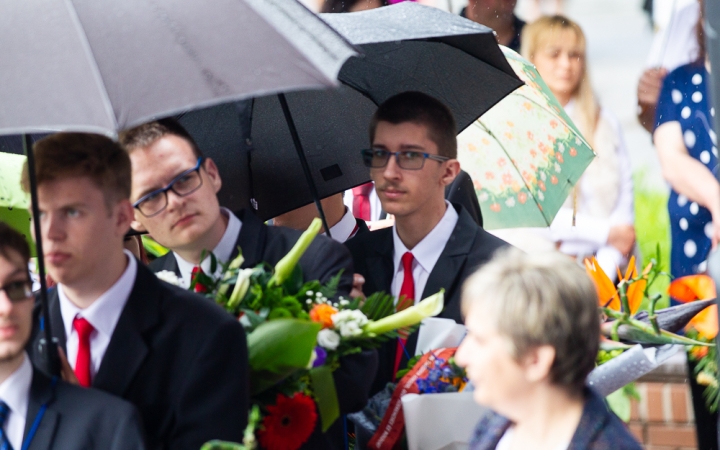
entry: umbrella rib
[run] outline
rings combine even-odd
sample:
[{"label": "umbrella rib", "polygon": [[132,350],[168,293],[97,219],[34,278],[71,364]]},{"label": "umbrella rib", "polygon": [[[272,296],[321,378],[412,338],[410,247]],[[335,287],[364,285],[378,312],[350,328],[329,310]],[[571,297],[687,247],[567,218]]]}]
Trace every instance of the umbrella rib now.
[{"label": "umbrella rib", "polygon": [[[475,122],[484,129],[486,133],[494,139],[503,151],[510,161],[510,163],[515,169],[518,174],[522,175],[519,169],[502,143],[494,133],[480,121]],[[529,185],[525,179],[521,175],[520,177],[525,185],[525,186],[531,194],[530,196],[536,204],[541,213],[542,216],[545,220],[546,225],[548,226],[552,225],[548,221],[544,210],[534,195],[533,196]]]},{"label": "umbrella rib", "polygon": [[76,26],[79,38],[87,56],[88,63],[92,69],[92,75],[96,82],[102,98],[104,108],[108,116],[112,122],[112,133],[114,136],[117,131],[118,123],[104,82],[99,68],[95,60],[92,49],[84,29],[75,9],[70,0],[65,0],[65,4],[70,18]]}]

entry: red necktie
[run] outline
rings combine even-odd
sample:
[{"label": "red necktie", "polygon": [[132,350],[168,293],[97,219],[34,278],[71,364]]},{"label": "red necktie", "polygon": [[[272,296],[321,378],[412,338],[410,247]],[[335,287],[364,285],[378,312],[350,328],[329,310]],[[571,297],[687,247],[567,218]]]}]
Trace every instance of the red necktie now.
[{"label": "red necktie", "polygon": [[353,213],[354,217],[367,221],[371,220],[371,212],[369,196],[374,186],[372,182],[369,182],[362,185],[352,188],[353,196]]},{"label": "red necktie", "polygon": [[91,383],[91,364],[90,341],[90,334],[94,331],[94,327],[85,319],[80,317],[76,317],[73,322],[73,326],[78,335],[78,349],[76,362],[74,371],[81,386],[85,387],[89,387]]},{"label": "red necktie", "polygon": [[[399,295],[397,307],[397,311],[403,310],[414,304],[415,294],[415,288],[412,270],[412,265],[414,258],[411,252],[406,252],[401,259],[403,267],[404,276]],[[398,331],[400,335],[398,342],[393,373],[393,379],[399,368],[404,351],[404,347],[408,336],[407,331],[402,329]]]}]

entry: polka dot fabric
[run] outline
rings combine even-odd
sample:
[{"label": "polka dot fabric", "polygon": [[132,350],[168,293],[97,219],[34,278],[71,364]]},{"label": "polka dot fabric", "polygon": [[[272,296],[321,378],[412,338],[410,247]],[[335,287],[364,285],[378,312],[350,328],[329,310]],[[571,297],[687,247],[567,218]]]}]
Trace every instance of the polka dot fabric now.
[{"label": "polka dot fabric", "polygon": [[[683,140],[689,154],[714,172],[717,172],[718,154],[716,136],[712,128],[712,118],[714,111],[710,109],[708,84],[709,76],[702,64],[689,64],[680,67],[669,74],[664,81],[656,113],[656,127],[668,122],[677,121],[681,125]],[[672,243],[671,256],[671,273],[676,277],[693,274],[705,270],[705,261],[710,250],[711,216],[708,210],[691,201],[673,190],[668,201],[668,210],[670,218]]]}]

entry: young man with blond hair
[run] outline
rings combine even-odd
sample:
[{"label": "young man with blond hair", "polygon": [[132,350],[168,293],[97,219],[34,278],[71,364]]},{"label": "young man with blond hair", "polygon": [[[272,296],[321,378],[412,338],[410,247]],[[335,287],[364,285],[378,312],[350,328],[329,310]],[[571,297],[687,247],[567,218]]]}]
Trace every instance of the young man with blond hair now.
[{"label": "young man with blond hair", "polygon": [[[370,126],[370,149],[362,152],[384,210],[395,217],[395,226],[357,236],[346,243],[353,256],[356,271],[365,278],[364,294],[382,291],[417,302],[441,289],[445,289],[445,307],[439,317],[448,318],[461,323],[460,302],[460,287],[467,276],[490,259],[494,251],[507,244],[483,230],[463,207],[444,200],[445,188],[454,181],[461,168],[456,158],[457,149],[455,121],[449,109],[436,99],[420,92],[405,92],[390,98],[377,109]],[[417,337],[415,332],[405,342],[384,346],[380,352],[380,365],[372,392],[380,391],[406,363],[408,355],[414,355]]]},{"label": "young man with blond hair", "polygon": [[[220,308],[201,297],[162,282],[123,248],[124,237],[133,219],[133,209],[130,202],[131,170],[129,157],[118,144],[103,136],[80,133],[59,133],[40,140],[34,145],[39,213],[44,255],[48,273],[58,284],[49,294],[49,313],[53,334],[80,384],[105,391],[132,402],[141,412],[149,449],[197,449],[212,438],[241,442],[249,408],[247,350],[244,330],[240,324]],[[43,365],[42,355],[36,354],[33,361],[39,366]],[[26,166],[23,177],[24,189],[29,189]]]}]

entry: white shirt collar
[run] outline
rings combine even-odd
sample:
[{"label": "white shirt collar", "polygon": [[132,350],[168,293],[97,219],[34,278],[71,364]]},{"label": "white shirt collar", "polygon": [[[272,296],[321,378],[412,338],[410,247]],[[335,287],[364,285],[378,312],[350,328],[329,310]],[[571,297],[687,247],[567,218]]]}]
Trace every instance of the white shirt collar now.
[{"label": "white shirt collar", "polygon": [[[224,233],[221,239],[212,251],[219,262],[225,263],[229,261],[234,250],[241,230],[242,224],[239,218],[232,213],[228,208],[221,207],[221,212],[228,217],[228,224]],[[178,265],[184,287],[189,287],[191,280],[192,270],[196,265],[185,260],[176,253],[173,252]],[[211,259],[209,254],[200,264],[202,271],[210,275]],[[220,275],[222,270],[219,264],[215,274],[216,277]]]},{"label": "white shirt collar", "polygon": [[8,377],[5,381],[0,384],[0,399],[6,403],[10,409],[11,414],[16,414],[25,421],[27,414],[29,398],[29,393],[33,375],[32,367],[28,355],[24,352],[24,358],[19,368]]},{"label": "white shirt collar", "polygon": [[332,239],[338,242],[343,243],[352,237],[355,233],[357,225],[355,218],[349,208],[345,207],[345,213],[339,222],[330,228],[331,235]]},{"label": "white shirt collar", "polygon": [[457,223],[459,216],[456,209],[446,200],[446,211],[442,218],[434,228],[411,250],[409,251],[397,234],[396,225],[393,225],[393,234],[394,252],[393,257],[395,273],[397,273],[401,264],[402,255],[407,252],[411,251],[415,260],[428,274],[432,272],[433,268],[443,251]]},{"label": "white shirt collar", "polygon": [[61,312],[64,324],[66,336],[70,336],[74,320],[76,316],[84,317],[98,332],[110,338],[134,286],[137,270],[137,259],[127,250],[123,250],[128,260],[127,266],[120,278],[88,307],[84,309],[79,308],[67,297],[61,283],[57,286]]}]

